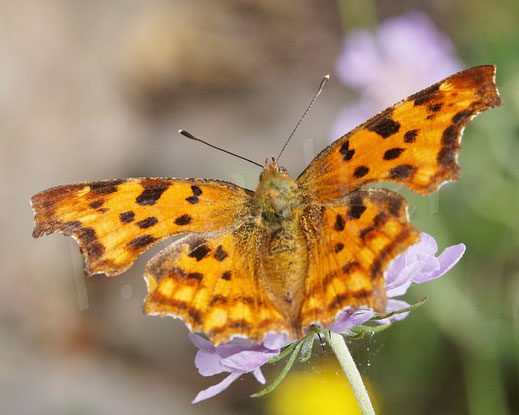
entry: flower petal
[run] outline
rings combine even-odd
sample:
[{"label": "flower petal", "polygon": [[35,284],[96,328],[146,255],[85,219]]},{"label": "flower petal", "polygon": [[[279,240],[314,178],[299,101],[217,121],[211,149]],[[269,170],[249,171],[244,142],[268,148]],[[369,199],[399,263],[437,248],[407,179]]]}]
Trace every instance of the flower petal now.
[{"label": "flower petal", "polygon": [[188,337],[195,346],[201,350],[207,351],[209,352],[213,352],[215,351],[215,347],[206,339],[200,336],[193,333],[188,333]]},{"label": "flower petal", "polygon": [[409,280],[401,284],[395,287],[396,288],[387,289],[386,294],[388,298],[401,296],[405,294],[411,285],[413,281]]},{"label": "flower petal", "polygon": [[219,356],[223,358],[226,358],[236,354],[247,350],[258,351],[263,351],[264,347],[260,344],[253,343],[247,338],[233,338],[230,342],[221,344],[216,347],[216,351]]},{"label": "flower petal", "polygon": [[288,336],[287,332],[278,333],[268,332],[264,337],[263,345],[268,349],[277,350],[279,353],[279,349],[289,343]]},{"label": "flower petal", "polygon": [[273,351],[270,350],[266,351],[244,351],[240,352],[228,357],[221,360],[221,365],[229,369],[229,371],[235,371],[250,372],[254,370],[265,363],[272,358],[278,355],[280,351]]},{"label": "flower petal", "polygon": [[418,244],[413,245],[414,249],[409,248],[414,254],[435,255],[438,250],[438,246],[435,238],[424,232],[420,232],[420,240]]},{"label": "flower petal", "polygon": [[439,263],[439,269],[429,275],[419,275],[413,278],[413,282],[420,283],[432,280],[436,278],[440,277],[450,270],[461,258],[465,254],[466,247],[463,243],[446,248],[437,259]]},{"label": "flower petal", "polygon": [[232,373],[216,385],[210,387],[198,393],[194,400],[192,402],[193,404],[212,397],[216,395],[226,389],[233,382],[240,377],[242,373],[235,372],[237,373]]},{"label": "flower petal", "polygon": [[221,361],[221,357],[214,352],[208,352],[204,350],[199,350],[196,355],[195,360],[195,365],[202,376],[210,376],[218,374],[224,372],[231,372],[226,368],[222,367]]},{"label": "flower petal", "polygon": [[254,370],[253,374],[258,382],[262,384],[265,384],[266,382],[266,380],[263,374],[262,373],[260,368],[259,367]]},{"label": "flower petal", "polygon": [[359,309],[354,312],[350,309],[346,309],[341,312],[338,316],[333,323],[328,326],[328,330],[338,333],[343,333],[367,321],[373,317],[374,313],[372,310],[366,309]]}]

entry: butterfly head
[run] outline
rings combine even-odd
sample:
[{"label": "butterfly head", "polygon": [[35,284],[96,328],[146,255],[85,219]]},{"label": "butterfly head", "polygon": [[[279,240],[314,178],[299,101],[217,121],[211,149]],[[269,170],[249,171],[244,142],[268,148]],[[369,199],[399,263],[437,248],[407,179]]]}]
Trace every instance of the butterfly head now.
[{"label": "butterfly head", "polygon": [[278,165],[276,160],[273,156],[271,161],[267,158],[265,161],[265,166],[260,178],[260,182],[255,193],[255,200],[256,204],[261,210],[263,215],[266,220],[283,220],[291,217],[293,209],[298,207],[297,186],[294,180],[289,177],[287,170],[283,167]]},{"label": "butterfly head", "polygon": [[268,157],[265,158],[264,169],[260,176],[260,182],[265,175],[281,174],[287,176],[288,176],[288,170],[284,167],[279,165],[277,162],[276,157],[272,156],[270,161]]}]

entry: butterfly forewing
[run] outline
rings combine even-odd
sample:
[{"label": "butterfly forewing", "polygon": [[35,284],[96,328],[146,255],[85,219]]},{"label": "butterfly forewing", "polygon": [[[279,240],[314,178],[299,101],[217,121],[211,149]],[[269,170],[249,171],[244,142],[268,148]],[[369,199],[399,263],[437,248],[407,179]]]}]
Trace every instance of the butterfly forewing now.
[{"label": "butterfly forewing", "polygon": [[250,192],[230,183],[203,179],[180,179],[151,178],[139,179],[111,180],[62,186],[49,189],[32,197],[31,201],[35,214],[35,225],[33,236],[38,237],[42,235],[57,232],[74,236],[86,258],[86,269],[89,274],[102,273],[109,275],[117,275],[125,271],[142,252],[159,241],[177,234],[191,232],[205,232],[230,227],[236,227],[249,212]]},{"label": "butterfly forewing", "polygon": [[475,115],[489,108],[498,106],[501,102],[495,82],[495,67],[491,64],[462,71],[394,105],[350,132],[322,151],[299,177],[297,182],[307,193],[320,200],[333,200],[365,184],[372,182],[394,182],[405,185],[417,193],[426,194],[436,190],[443,182],[459,179],[459,166],[457,161],[463,129]]}]

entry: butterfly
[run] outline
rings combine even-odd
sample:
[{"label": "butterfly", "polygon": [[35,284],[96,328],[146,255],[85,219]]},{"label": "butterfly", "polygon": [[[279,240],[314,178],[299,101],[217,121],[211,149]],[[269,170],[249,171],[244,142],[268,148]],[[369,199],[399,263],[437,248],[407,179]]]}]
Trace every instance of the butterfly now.
[{"label": "butterfly", "polygon": [[423,195],[436,191],[443,184],[461,177],[457,161],[463,129],[476,114],[501,104],[495,80],[495,66],[483,65],[457,73],[407,98],[375,116],[325,148],[294,181],[275,159],[267,160],[255,192],[224,181],[195,178],[138,178],[89,182],[54,187],[32,196],[31,201],[35,214],[34,238],[57,231],[76,239],[86,259],[86,273],[114,276],[125,272],[142,252],[158,242],[176,235],[183,235],[150,260],[143,272],[149,292],[144,304],[145,314],[181,318],[191,331],[204,333],[214,345],[225,343],[236,337],[245,337],[254,342],[262,342],[266,333],[285,333],[291,341],[300,338],[314,325],[328,327],[342,310],[368,307],[383,314],[386,303],[384,272],[393,259],[419,240],[419,232],[408,220],[406,200],[394,191],[364,187],[372,182],[395,182]]}]

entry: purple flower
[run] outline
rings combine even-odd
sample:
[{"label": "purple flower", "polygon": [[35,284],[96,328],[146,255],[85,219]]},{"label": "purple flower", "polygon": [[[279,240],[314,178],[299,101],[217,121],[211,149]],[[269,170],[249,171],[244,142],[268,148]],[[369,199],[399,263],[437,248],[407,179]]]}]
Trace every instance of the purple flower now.
[{"label": "purple flower", "polygon": [[[195,359],[195,364],[202,376],[210,376],[224,372],[231,373],[218,384],[200,392],[193,401],[193,404],[214,396],[222,391],[243,374],[252,372],[258,381],[263,384],[265,380],[260,368],[266,362],[280,353],[282,347],[288,345],[287,334],[267,333],[263,344],[255,344],[244,338],[236,338],[228,343],[214,346],[207,340],[195,334],[189,334],[189,338],[199,349]],[[403,309],[409,307],[409,303],[392,298],[405,294],[412,283],[422,283],[442,276],[460,260],[465,251],[465,244],[459,244],[446,248],[443,253],[435,257],[438,247],[433,237],[425,233],[421,233],[421,240],[391,262],[385,274],[386,286],[388,301],[386,313]],[[326,328],[332,331],[342,333],[366,322],[374,316],[374,311],[365,308],[355,310],[347,309],[342,311],[331,325]],[[409,313],[400,313],[386,319],[376,321],[382,324],[404,319]]]},{"label": "purple flower", "polygon": [[[390,313],[410,307],[409,303],[394,298],[405,294],[412,283],[423,283],[440,277],[452,268],[462,257],[466,248],[463,243],[446,248],[437,258],[435,255],[438,249],[435,239],[427,233],[421,233],[419,242],[409,248],[391,262],[385,273],[386,292],[388,299],[386,313]],[[365,308],[354,310],[347,309],[342,311],[328,329],[335,332],[344,332],[367,321],[374,316],[374,311]],[[409,312],[392,315],[389,319],[377,320],[377,323],[384,324],[405,319]]]},{"label": "purple flower", "polygon": [[280,335],[272,333],[266,333],[263,344],[255,344],[244,338],[234,338],[230,342],[216,346],[214,346],[207,340],[195,334],[190,333],[189,338],[199,350],[195,358],[195,364],[202,376],[210,376],[224,372],[231,372],[228,376],[218,384],[208,388],[198,393],[192,403],[196,403],[214,396],[225,389],[243,374],[251,372],[260,383],[265,384],[265,379],[259,367],[280,353],[281,348],[287,344],[287,334]]},{"label": "purple flower", "polygon": [[455,49],[450,39],[438,30],[428,16],[419,12],[411,12],[404,15],[389,19],[380,24],[375,34],[365,29],[354,31],[346,37],[342,51],[336,61],[336,75],[346,85],[359,90],[360,94],[358,102],[343,109],[332,130],[333,138],[337,138],[382,110],[405,97],[424,88],[461,69],[463,65],[455,56]]}]

